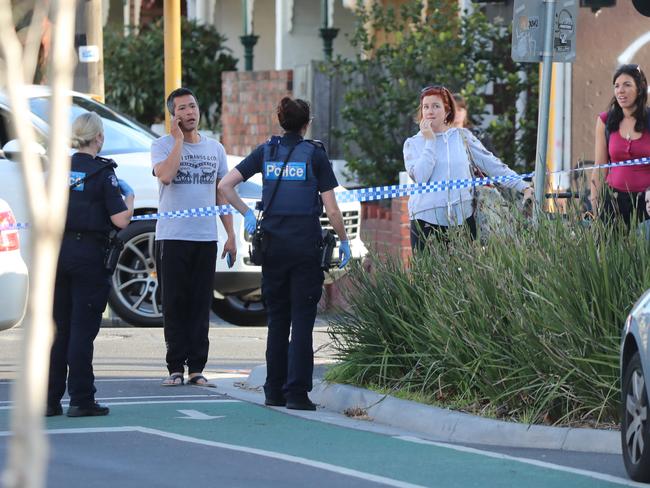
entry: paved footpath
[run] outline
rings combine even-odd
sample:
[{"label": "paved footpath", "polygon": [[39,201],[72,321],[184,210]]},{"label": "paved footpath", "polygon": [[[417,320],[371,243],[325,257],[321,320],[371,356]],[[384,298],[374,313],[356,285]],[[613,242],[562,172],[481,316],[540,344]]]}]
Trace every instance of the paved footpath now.
[{"label": "paved footpath", "polygon": [[[295,416],[280,408],[267,408],[227,396],[214,389],[186,386],[167,388],[159,386],[159,379],[143,378],[98,379],[99,400],[112,408],[108,417],[84,418],[53,417],[47,420],[51,458],[48,475],[48,486],[137,487],[219,486],[230,487],[416,487],[570,487],[598,488],[622,486],[642,486],[616,477],[506,456],[496,453],[420,440],[416,438],[364,431],[312,420],[327,413],[321,411]],[[9,431],[9,381],[0,383],[0,469],[5,461]]]}]

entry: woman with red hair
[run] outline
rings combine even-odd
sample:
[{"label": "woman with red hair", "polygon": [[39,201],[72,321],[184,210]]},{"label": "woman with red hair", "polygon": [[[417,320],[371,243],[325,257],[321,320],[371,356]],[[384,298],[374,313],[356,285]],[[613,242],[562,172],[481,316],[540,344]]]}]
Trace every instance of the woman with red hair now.
[{"label": "woman with red hair", "polygon": [[[415,182],[420,184],[446,180],[467,179],[472,177],[472,163],[489,176],[516,175],[513,171],[490,152],[481,143],[468,129],[453,127],[456,111],[454,99],[449,90],[441,86],[430,86],[423,89],[420,94],[420,103],[417,114],[420,131],[405,141],[403,151],[406,171]],[[447,234],[448,227],[465,226],[474,239],[477,235],[472,193],[469,187],[463,188],[448,188],[442,191],[411,195],[408,205],[411,224],[411,245],[413,250],[422,249],[430,235],[440,238]],[[519,178],[501,184],[505,187],[514,189],[522,193],[525,200],[532,199],[532,190],[528,184]]]}]

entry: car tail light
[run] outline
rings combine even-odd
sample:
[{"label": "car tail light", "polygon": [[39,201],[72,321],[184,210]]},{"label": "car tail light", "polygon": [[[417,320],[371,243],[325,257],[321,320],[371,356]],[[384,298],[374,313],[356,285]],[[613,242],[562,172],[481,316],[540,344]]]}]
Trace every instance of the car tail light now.
[{"label": "car tail light", "polygon": [[5,227],[11,226],[17,224],[12,211],[0,211],[0,248],[0,252],[7,251],[18,250],[20,246],[18,232],[17,230],[1,230]]}]

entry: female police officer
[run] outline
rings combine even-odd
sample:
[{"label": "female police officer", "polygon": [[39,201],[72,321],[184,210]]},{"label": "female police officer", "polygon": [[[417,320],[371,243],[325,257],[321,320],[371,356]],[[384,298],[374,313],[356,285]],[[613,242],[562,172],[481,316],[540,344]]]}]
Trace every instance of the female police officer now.
[{"label": "female police officer", "polygon": [[231,204],[244,215],[246,230],[252,234],[257,223],[254,214],[239,197],[234,187],[258,172],[263,173],[263,219],[261,225],[266,241],[262,267],[262,293],[268,315],[267,358],[267,376],[264,388],[266,397],[265,404],[303,410],[315,410],[316,406],[309,400],[308,393],[312,387],[313,360],[312,333],[324,277],[320,264],[321,227],[319,219],[323,203],[330,222],[340,239],[341,268],[350,259],[350,249],[342,219],[333,190],[338,184],[322,143],[302,139],[310,121],[310,106],[303,100],[284,97],[277,107],[278,122],[286,132],[283,137],[273,137],[256,149],[224,177],[218,187]]},{"label": "female police officer", "polygon": [[92,111],[81,115],[74,120],[72,127],[72,144],[79,149],[71,158],[70,193],[66,224],[57,267],[54,296],[54,319],[56,327],[55,339],[51,350],[48,392],[47,416],[62,415],[62,409],[60,401],[66,389],[66,377],[70,403],[67,413],[69,417],[108,415],[109,409],[96,403],[94,398],[95,390],[92,364],[93,342],[99,330],[102,315],[107,303],[110,273],[106,268],[104,262],[109,233],[114,227],[123,228],[128,225],[133,213],[134,194],[132,189],[124,181],[118,180],[113,170],[116,165],[112,161],[97,156],[105,140],[101,118]]}]

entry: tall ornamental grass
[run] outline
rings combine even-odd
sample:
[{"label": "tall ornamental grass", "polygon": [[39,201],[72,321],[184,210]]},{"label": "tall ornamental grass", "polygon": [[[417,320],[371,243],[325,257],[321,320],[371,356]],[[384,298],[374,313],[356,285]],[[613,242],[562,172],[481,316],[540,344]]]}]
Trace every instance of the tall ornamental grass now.
[{"label": "tall ornamental grass", "polygon": [[643,291],[650,286],[650,247],[639,234],[605,229],[599,222],[588,225],[543,217],[538,224],[491,237],[485,245],[452,234],[449,244],[437,244],[412,259],[408,269],[394,259],[374,259],[372,273],[358,268],[352,272],[349,293],[350,308],[331,320],[331,335],[341,363],[330,372],[329,380],[402,391],[460,407],[476,405],[506,417],[533,422],[612,422],[618,420],[618,358],[620,334],[626,315]]}]

